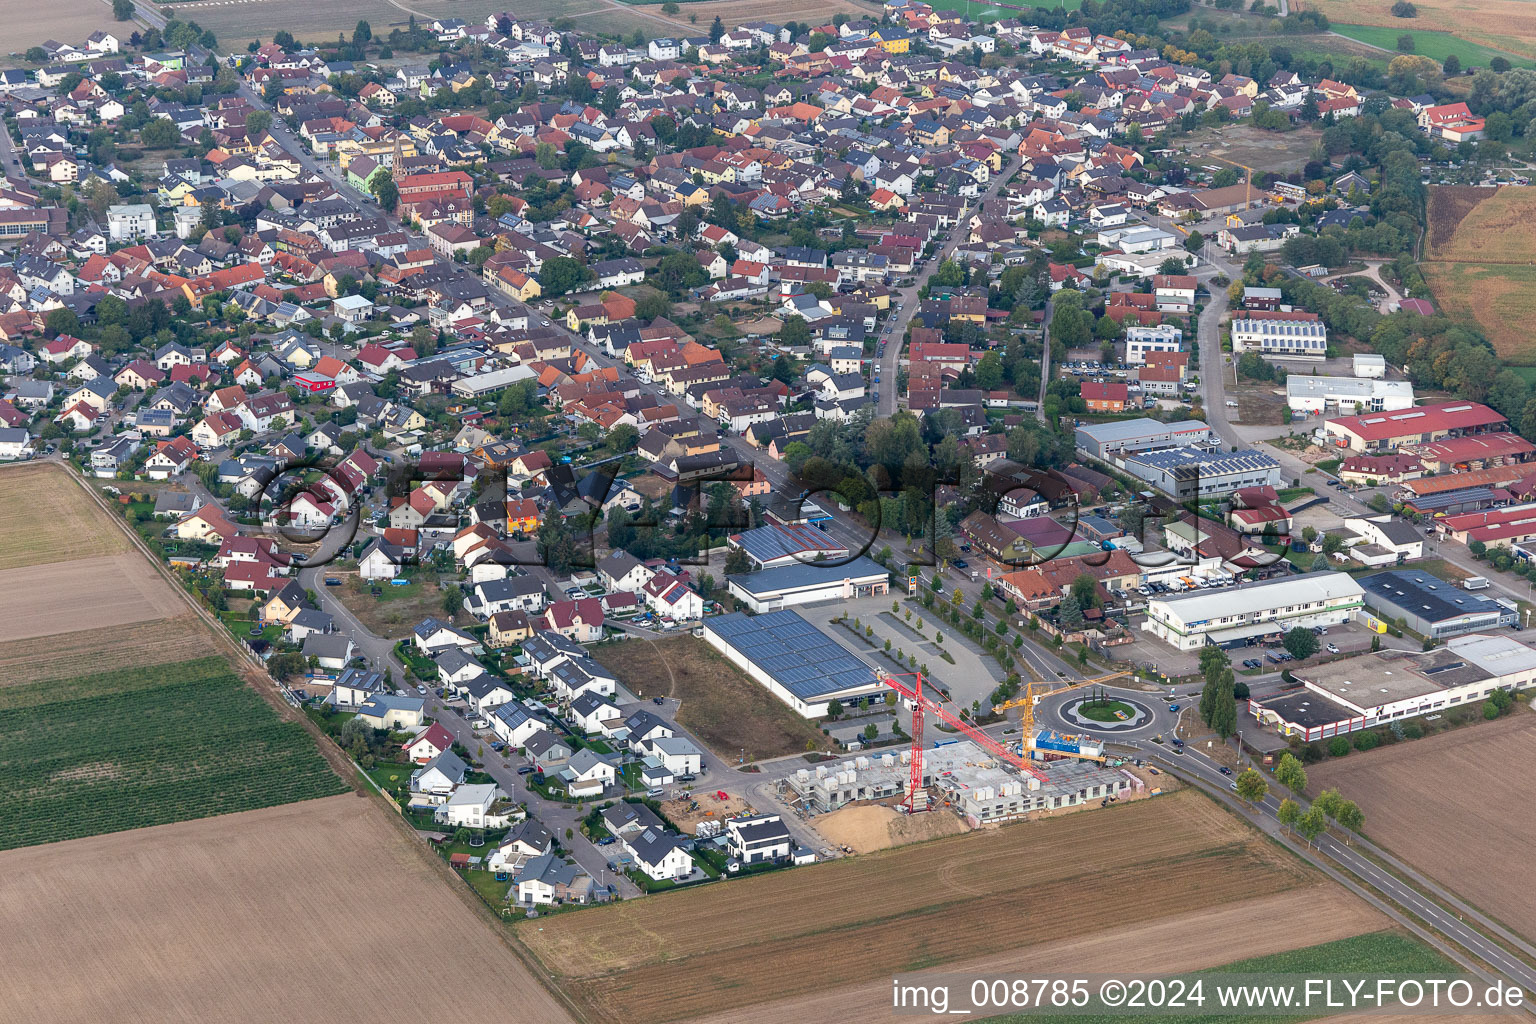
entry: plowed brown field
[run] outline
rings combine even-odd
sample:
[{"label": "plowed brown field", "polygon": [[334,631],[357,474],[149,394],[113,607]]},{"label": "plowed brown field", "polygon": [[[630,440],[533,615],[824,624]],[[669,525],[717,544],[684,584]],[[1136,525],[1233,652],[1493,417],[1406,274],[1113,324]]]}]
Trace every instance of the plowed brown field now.
[{"label": "plowed brown field", "polygon": [[785,997],[803,998],[906,971],[989,957],[1046,939],[1041,920],[1050,913],[1053,942],[1089,936],[1106,928],[1101,914],[1064,910],[1079,905],[1086,885],[1098,906],[1113,907],[1116,928],[1184,914],[1196,903],[1208,913],[1218,907],[1316,885],[1317,876],[1209,802],[1189,793],[1089,813],[988,831],[805,868],[519,925],[517,935],[572,994],[599,1018],[649,1024],[727,1011]]},{"label": "plowed brown field", "polygon": [[1504,719],[1327,762],[1308,770],[1314,790],[1335,786],[1360,805],[1365,814],[1366,836],[1527,937],[1536,939],[1536,892],[1529,887],[1526,863],[1520,852],[1536,846],[1536,811],[1529,799],[1522,767],[1536,758],[1536,715],[1523,709]]},{"label": "plowed brown field", "polygon": [[74,678],[131,666],[158,665],[187,661],[219,652],[219,647],[207,628],[189,613],[149,625],[139,623],[0,642],[0,685]]},{"label": "plowed brown field", "polygon": [[186,606],[183,600],[137,552],[0,570],[0,642],[48,636],[54,634],[158,620],[185,612]]},{"label": "plowed brown field", "polygon": [[[7,937],[0,960],[0,1004],[31,1024],[110,1020],[124,1024],[270,1024],[281,1020],[368,1024],[405,1017],[451,1020],[514,1020],[540,1024],[564,1024],[571,1019],[488,923],[457,896],[438,865],[390,820],[375,801],[346,795],[238,814],[0,853],[0,934]],[[473,983],[451,982],[440,972],[456,964],[457,978],[469,971]]]}]

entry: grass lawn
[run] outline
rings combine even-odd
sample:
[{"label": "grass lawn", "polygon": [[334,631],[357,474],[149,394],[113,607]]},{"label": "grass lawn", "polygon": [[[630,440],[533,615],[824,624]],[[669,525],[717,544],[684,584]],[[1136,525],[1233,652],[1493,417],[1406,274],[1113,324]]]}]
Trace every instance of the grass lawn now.
[{"label": "grass lawn", "polygon": [[433,616],[443,619],[442,592],[437,585],[436,574],[424,567],[413,567],[409,585],[393,586],[387,581],[379,581],[379,595],[372,594],[369,585],[355,576],[345,576],[341,596],[350,611],[373,633],[393,639],[406,639],[413,627],[426,617]]},{"label": "grass lawn", "polygon": [[1131,706],[1121,701],[1111,700],[1084,702],[1076,711],[1083,717],[1095,721],[1110,723],[1123,721],[1135,716],[1135,711]]},{"label": "grass lawn", "polygon": [[1385,26],[1370,26],[1335,23],[1331,27],[1333,31],[1348,38],[1396,52],[1398,37],[1410,34],[1414,40],[1413,53],[1443,62],[1447,56],[1456,55],[1463,65],[1485,65],[1495,56],[1505,57],[1514,66],[1534,66],[1531,60],[1508,51],[1497,50],[1464,40],[1446,32],[1418,30]]},{"label": "grass lawn", "polygon": [[[1397,932],[1382,931],[1234,962],[1207,970],[1179,976],[1193,978],[1203,974],[1294,974],[1298,976],[1331,974],[1408,975],[1427,975],[1458,970],[1437,953],[1413,939]],[[988,1019],[986,1024],[1123,1024],[1147,1018],[1131,1014],[1108,1013],[1100,1015],[1061,1015],[1035,1014],[1002,1016]],[[1159,1024],[1238,1024],[1257,1019],[1251,1015],[1209,1013],[1182,1015],[1158,1015]],[[1263,1020],[1277,1024],[1315,1019],[1330,1012],[1321,1006],[1317,1012],[1285,1016],[1265,1016]]]},{"label": "grass lawn", "polygon": [[803,718],[712,650],[703,640],[689,636],[679,636],[656,641],[631,640],[594,646],[592,656],[614,672],[631,689],[644,696],[666,695],[679,699],[678,722],[700,737],[718,756],[734,763],[744,752],[747,762],[827,747],[832,743],[813,722]]},{"label": "grass lawn", "polygon": [[[975,20],[1000,19],[1020,16],[1020,12],[998,7],[976,0],[931,0],[931,5],[938,10],[954,11]],[[1071,11],[1081,8],[1082,0],[1019,0],[1019,5],[1035,7],[1047,10],[1061,8]]]}]

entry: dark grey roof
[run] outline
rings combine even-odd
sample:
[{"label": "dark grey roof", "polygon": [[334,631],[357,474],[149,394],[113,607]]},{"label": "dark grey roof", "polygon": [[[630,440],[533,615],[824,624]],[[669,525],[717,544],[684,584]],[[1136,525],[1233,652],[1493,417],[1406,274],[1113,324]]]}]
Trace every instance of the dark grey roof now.
[{"label": "dark grey roof", "polygon": [[791,609],[754,616],[736,612],[706,620],[705,629],[726,643],[800,699],[811,702],[825,696],[875,682],[875,671]]}]

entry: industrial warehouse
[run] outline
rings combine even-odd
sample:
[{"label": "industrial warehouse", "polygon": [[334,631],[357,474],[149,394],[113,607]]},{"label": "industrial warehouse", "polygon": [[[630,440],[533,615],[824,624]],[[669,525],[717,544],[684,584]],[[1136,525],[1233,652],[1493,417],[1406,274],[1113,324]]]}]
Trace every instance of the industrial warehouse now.
[{"label": "industrial warehouse", "polygon": [[1246,487],[1277,487],[1281,482],[1280,463],[1271,456],[1252,450],[1231,452],[1213,451],[1192,447],[1183,447],[1149,452],[1114,460],[1124,469],[1166,494],[1179,499],[1225,495]]},{"label": "industrial warehouse", "polygon": [[1536,682],[1536,651],[1507,636],[1477,634],[1452,639],[1446,647],[1425,653],[1385,651],[1295,670],[1304,689],[1249,703],[1253,718],[1285,735],[1312,741],[1436,712],[1486,698],[1495,690],[1516,690]]},{"label": "industrial warehouse", "polygon": [[884,689],[875,671],[793,610],[778,610],[755,616],[739,611],[705,620],[704,640],[805,718],[824,717],[833,698],[848,706],[864,696],[883,696]]},{"label": "industrial warehouse", "polygon": [[1518,618],[1516,605],[1468,592],[1447,581],[1421,571],[1395,570],[1363,577],[1361,581],[1366,605],[1380,618],[1402,622],[1408,628],[1430,639],[1440,639],[1515,624]]},{"label": "industrial warehouse", "polygon": [[889,592],[889,572],[865,555],[844,563],[816,563],[783,565],[755,572],[726,577],[730,592],[755,613],[763,613],[795,605],[883,596]]},{"label": "industrial warehouse", "polygon": [[1281,633],[1296,627],[1332,626],[1348,621],[1363,604],[1362,585],[1346,573],[1337,572],[1316,572],[1250,584],[1242,587],[1151,599],[1142,629],[1181,650],[1193,650],[1211,644],[1226,646]]},{"label": "industrial warehouse", "polygon": [[[971,827],[1020,819],[1031,813],[1068,807],[1144,789],[1144,783],[1129,771],[1080,760],[1041,762],[1037,767],[1046,780],[1021,773],[970,740],[963,739],[923,751],[923,785],[937,789],[940,795]],[[910,750],[861,756],[836,764],[799,769],[785,780],[790,793],[805,811],[824,813],[858,801],[886,800],[904,794],[909,780]]]}]

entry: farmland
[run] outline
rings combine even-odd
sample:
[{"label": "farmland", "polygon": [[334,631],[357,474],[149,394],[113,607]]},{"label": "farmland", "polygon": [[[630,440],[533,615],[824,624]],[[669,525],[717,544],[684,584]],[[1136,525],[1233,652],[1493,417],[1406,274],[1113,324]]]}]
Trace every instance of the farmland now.
[{"label": "farmland", "polygon": [[0,642],[0,685],[84,676],[94,672],[132,666],[149,666],[193,659],[216,653],[215,639],[205,625],[188,613],[175,618],[164,619],[147,628],[141,624],[113,626]]},{"label": "farmland", "polygon": [[[1536,843],[1536,815],[1525,796],[1523,778],[1510,767],[1528,762],[1536,753],[1536,714],[1522,712],[1492,723],[1480,724],[1469,732],[1455,731],[1321,764],[1310,771],[1313,787],[1338,787],[1359,803],[1366,816],[1368,836],[1411,865],[1445,885],[1526,936],[1536,936],[1536,895],[1524,883],[1524,865],[1509,853]],[[1468,799],[1472,784],[1474,779],[1477,799]]]},{"label": "farmland", "polygon": [[[1406,31],[1418,35],[1439,31],[1510,54],[1536,55],[1536,6],[1524,0],[1414,0],[1418,16],[1409,20],[1395,17],[1390,12],[1394,0],[1315,0],[1315,6],[1333,22],[1350,23],[1334,26],[1336,31],[1359,25],[1384,26],[1392,30],[1392,39]],[[1460,52],[1463,63],[1473,62],[1471,52]]]},{"label": "farmland", "polygon": [[13,685],[0,692],[0,850],[251,809],[334,794],[345,789],[299,724],[281,721],[258,694],[233,674],[221,658],[206,658],[172,665],[134,668],[70,679]]},{"label": "farmland", "polygon": [[[1197,795],[1178,794],[1106,810],[928,842],[790,872],[768,874],[680,896],[665,896],[516,926],[516,935],[597,1016],[653,1024],[712,1012],[720,1020],[831,1019],[806,1008],[831,997],[840,1015],[864,982],[889,995],[889,972],[958,964],[1039,964],[1039,957],[1069,956],[1059,965],[1081,970],[1091,948],[1105,967],[1141,953],[1190,968],[1224,962],[1235,940],[1276,943],[1255,953],[1289,949],[1305,915],[1308,939],[1339,938],[1380,927],[1381,919],[1353,898],[1319,884],[1318,876]],[[1102,904],[1115,906],[1113,938],[1098,934],[1109,925],[1096,914],[1060,915],[1049,927],[1029,923],[1026,907],[1068,906],[1089,880]],[[1183,960],[1165,944],[1125,938],[1190,915],[1197,903],[1202,927],[1176,933],[1202,951]],[[1250,935],[1259,903],[1266,919],[1296,922]],[[758,1016],[740,1009],[770,1002]]]},{"label": "farmland", "polygon": [[117,554],[128,550],[128,543],[118,530],[101,528],[104,521],[88,497],[64,470],[51,466],[37,464],[0,470],[0,571],[46,563]]},{"label": "farmland", "polygon": [[182,599],[137,552],[117,555],[0,570],[0,642],[17,640],[83,629],[154,621],[186,610]]},{"label": "farmland", "polygon": [[474,1020],[501,1006],[512,1019],[567,1024],[571,1018],[445,875],[446,868],[373,801],[349,795],[1,854],[0,928],[8,938],[0,965],[0,1004],[26,1008],[26,1020],[41,1024],[102,1020],[164,1024],[257,1024],[285,1020],[323,1020],[336,1024],[368,1024],[397,1017],[412,985],[424,979],[422,950],[451,951],[473,973],[473,984],[435,984],[430,995],[433,1017]]},{"label": "farmland", "polygon": [[[848,0],[775,0],[769,3],[761,3],[754,0],[707,0],[703,2],[679,4],[679,13],[669,18],[685,30],[691,28],[704,29],[718,15],[727,29],[748,21],[768,19],[781,24],[790,21],[812,24],[824,24],[838,13],[848,14],[851,18],[880,17],[878,5]],[[658,13],[661,0],[645,0],[644,4],[624,0],[631,5],[650,7]],[[980,13],[987,5],[978,2],[975,9]],[[689,22],[690,15],[697,17],[697,22]]]},{"label": "farmland", "polygon": [[1380,26],[1334,23],[1331,30],[1341,35],[1386,50],[1395,52],[1399,37],[1406,34],[1414,37],[1414,54],[1429,57],[1441,63],[1453,53],[1465,65],[1484,65],[1495,56],[1503,56],[1516,66],[1531,66],[1531,61],[1507,50],[1494,49],[1456,36],[1448,32],[1419,29],[1412,21],[1393,19],[1397,25]]},{"label": "farmland", "polygon": [[[32,46],[54,39],[80,45],[90,33],[99,29],[111,30],[113,23],[110,5],[105,5],[99,0],[62,0],[48,5],[27,4],[25,8],[25,16],[7,19],[6,49],[21,52]],[[20,14],[14,6],[9,13]]]},{"label": "farmland", "polygon": [[697,638],[682,636],[662,640],[630,641],[597,647],[591,653],[631,688],[645,696],[666,695],[681,701],[676,719],[721,757],[735,762],[744,752],[747,761],[805,752],[809,747],[823,749],[830,743],[815,725],[799,715]]},{"label": "farmland", "polygon": [[1421,265],[1424,276],[1444,312],[1478,323],[1504,361],[1521,365],[1536,365],[1536,316],[1527,300],[1536,281],[1536,253],[1528,227],[1536,213],[1536,198],[1529,189],[1511,187],[1488,189],[1465,186],[1442,186],[1430,190],[1429,225],[1426,249],[1429,260]]}]

